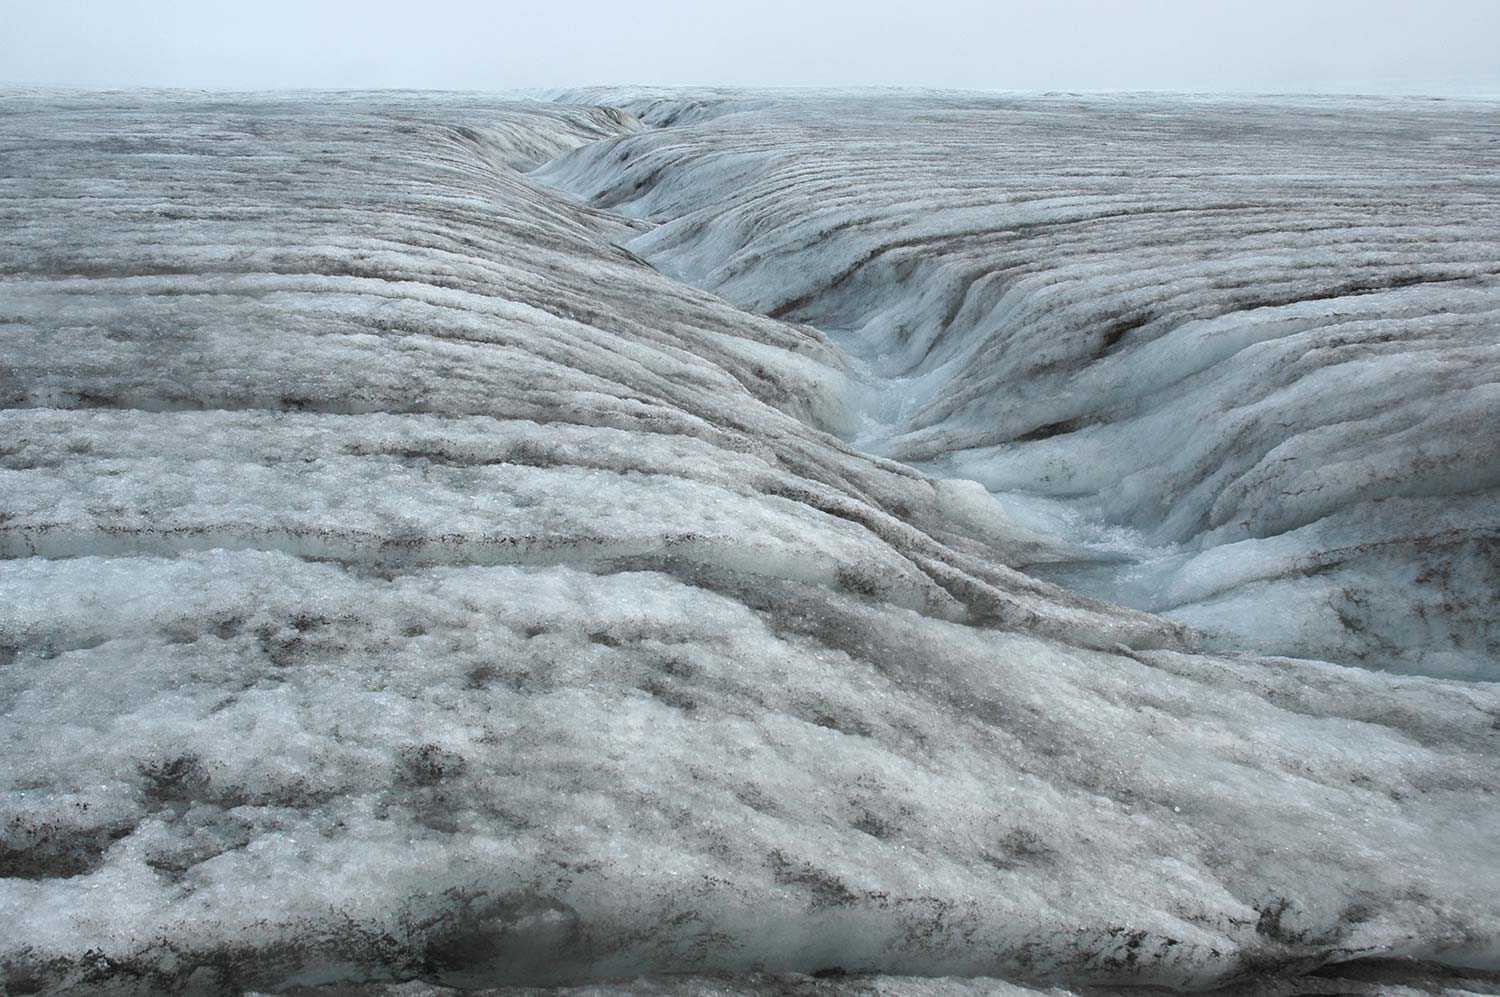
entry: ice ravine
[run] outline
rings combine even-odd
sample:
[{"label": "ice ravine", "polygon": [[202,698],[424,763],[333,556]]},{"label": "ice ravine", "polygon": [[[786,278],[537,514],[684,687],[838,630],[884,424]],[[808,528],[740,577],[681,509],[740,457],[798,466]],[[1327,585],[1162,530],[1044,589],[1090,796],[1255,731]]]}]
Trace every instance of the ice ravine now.
[{"label": "ice ravine", "polygon": [[236,993],[329,983],[416,981],[471,988],[693,974],[732,994],[794,985],[772,974],[825,972],[827,992],[968,993],[1126,983],[1197,989],[1327,970],[1350,993],[1402,957],[1405,986],[1500,969],[1500,702],[1496,623],[1500,264],[1500,118],[1490,103],[585,91],[545,100],[457,95],[83,95],[11,90],[0,96],[0,919],[0,988],[17,993]]}]

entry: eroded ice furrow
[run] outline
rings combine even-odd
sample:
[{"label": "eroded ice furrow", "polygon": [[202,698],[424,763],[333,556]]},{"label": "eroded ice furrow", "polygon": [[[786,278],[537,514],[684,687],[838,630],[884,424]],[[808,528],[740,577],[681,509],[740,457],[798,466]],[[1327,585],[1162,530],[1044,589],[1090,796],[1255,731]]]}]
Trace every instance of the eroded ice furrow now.
[{"label": "eroded ice furrow", "polygon": [[[659,273],[619,246],[648,227],[574,202],[521,172],[566,150],[646,132],[629,112],[455,95],[188,96],[7,94],[0,102],[0,715],[0,986],[16,992],[219,993],[307,984],[416,979],[467,987],[599,981],[651,974],[846,971],[904,976],[894,992],[923,993],[926,975],[1197,987],[1383,956],[1465,967],[1500,964],[1497,695],[1492,687],[1275,658],[1199,655],[1180,625],[1072,595],[1014,569],[1066,555],[1067,545],[1016,525],[977,484],[936,479],[852,447],[866,390],[841,350],[811,327],[754,315]],[[712,122],[713,102],[641,108],[649,122]],[[725,987],[781,989],[786,981],[747,975]]]},{"label": "eroded ice furrow", "polygon": [[1492,596],[1500,584],[1500,206],[1500,113],[1492,103],[1355,99],[1035,98],[602,90],[564,96],[628,107],[648,121],[678,121],[677,102],[692,101],[687,122],[593,145],[548,167],[544,177],[604,208],[657,223],[628,245],[656,265],[751,310],[828,328],[872,362],[878,388],[858,443],[943,476],[977,480],[999,495],[1019,521],[1093,548],[1079,563],[1031,565],[1037,575],[1193,624],[1227,647],[1493,680],[1500,649]]}]

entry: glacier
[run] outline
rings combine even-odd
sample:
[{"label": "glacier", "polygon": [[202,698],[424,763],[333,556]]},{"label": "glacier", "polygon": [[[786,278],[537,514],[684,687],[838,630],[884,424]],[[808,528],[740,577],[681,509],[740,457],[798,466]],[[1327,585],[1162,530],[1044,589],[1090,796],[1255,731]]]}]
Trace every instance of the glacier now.
[{"label": "glacier", "polygon": [[[849,95],[792,101],[705,92],[694,103],[695,123],[593,145],[552,165],[547,175],[599,205],[660,223],[628,244],[649,261],[751,310],[838,331],[874,374],[862,446],[1007,495],[1014,511],[1085,548],[1031,566],[1047,578],[1196,626],[1223,646],[1493,681],[1500,647],[1492,596],[1499,586],[1500,348],[1500,179],[1493,170],[1496,132],[1493,103],[1431,100],[1148,98],[1017,100]],[[686,113],[669,94],[579,92],[571,100],[607,99],[655,122]]]},{"label": "glacier", "polygon": [[606,992],[1008,993],[1099,987],[1283,987],[1275,992],[1500,992],[1500,653],[1496,619],[1500,267],[1500,119],[1486,102],[627,89],[537,95],[0,91],[0,918],[0,988],[10,993],[390,992],[567,985]]}]

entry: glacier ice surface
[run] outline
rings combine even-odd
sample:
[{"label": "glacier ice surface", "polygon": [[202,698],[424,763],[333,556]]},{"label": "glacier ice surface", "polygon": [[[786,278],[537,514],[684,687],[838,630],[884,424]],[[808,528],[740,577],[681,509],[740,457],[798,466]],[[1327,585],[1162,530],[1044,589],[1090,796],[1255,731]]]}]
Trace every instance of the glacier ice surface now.
[{"label": "glacier ice surface", "polygon": [[1500,643],[1493,597],[1500,584],[1500,199],[1494,102],[1328,98],[1001,97],[826,93],[801,96],[601,90],[568,95],[627,108],[649,121],[678,121],[691,95],[690,123],[636,132],[564,155],[539,175],[616,212],[657,223],[627,244],[647,260],[746,308],[824,328],[864,359],[873,376],[860,446],[989,487],[1014,509],[1049,512],[1056,533],[1087,548],[1035,561],[1032,573],[1195,626],[1221,647],[1312,657],[1410,672],[1496,680]]},{"label": "glacier ice surface", "polygon": [[[477,96],[93,94],[0,93],[0,712],[0,986],[12,992],[203,993],[417,980],[457,988],[573,984],[687,973],[777,993],[784,978],[712,974],[891,974],[888,993],[1007,992],[1008,983],[1209,987],[1385,958],[1473,970],[1500,969],[1500,701],[1493,673],[1494,510],[1494,180],[1478,164],[1498,130],[1487,108],[1395,102],[1244,103],[939,95],[574,93],[557,102]],[[1333,588],[1348,591],[1344,633],[1321,610]]]}]

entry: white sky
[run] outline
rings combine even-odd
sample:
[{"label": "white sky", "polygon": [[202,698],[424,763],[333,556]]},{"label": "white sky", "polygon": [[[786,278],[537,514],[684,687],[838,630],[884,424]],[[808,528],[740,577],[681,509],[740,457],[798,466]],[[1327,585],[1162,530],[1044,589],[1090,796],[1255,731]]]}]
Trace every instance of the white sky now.
[{"label": "white sky", "polygon": [[768,0],[716,3],[711,0],[497,0],[0,0],[0,82],[87,87],[166,86],[213,88],[390,87],[485,89],[594,83],[789,85],[923,85],[966,88],[1500,93],[1500,0],[821,0]]}]

